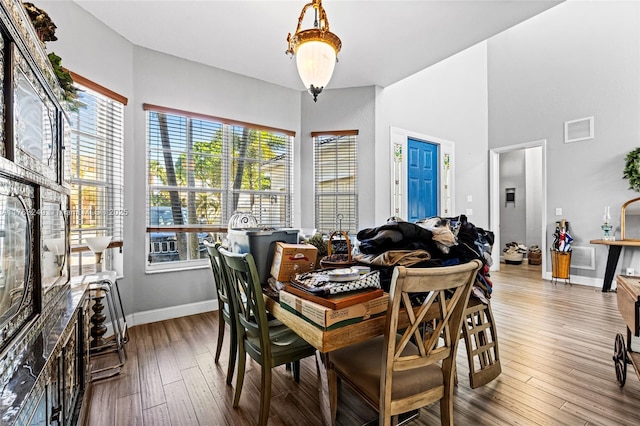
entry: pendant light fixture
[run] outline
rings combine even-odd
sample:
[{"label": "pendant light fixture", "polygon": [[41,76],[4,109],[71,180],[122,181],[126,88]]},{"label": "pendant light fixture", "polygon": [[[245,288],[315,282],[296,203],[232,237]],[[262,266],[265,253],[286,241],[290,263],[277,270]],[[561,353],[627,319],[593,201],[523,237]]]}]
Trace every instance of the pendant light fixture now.
[{"label": "pendant light fixture", "polygon": [[[315,0],[305,5],[301,12],[295,34],[287,36],[288,46],[286,53],[296,57],[296,61],[298,72],[303,83],[316,102],[318,96],[326,86],[331,78],[337,61],[337,55],[341,48],[341,41],[338,36],[330,32],[328,19],[320,0]],[[306,30],[300,30],[306,12],[309,7],[313,7],[315,14],[314,27]]]}]

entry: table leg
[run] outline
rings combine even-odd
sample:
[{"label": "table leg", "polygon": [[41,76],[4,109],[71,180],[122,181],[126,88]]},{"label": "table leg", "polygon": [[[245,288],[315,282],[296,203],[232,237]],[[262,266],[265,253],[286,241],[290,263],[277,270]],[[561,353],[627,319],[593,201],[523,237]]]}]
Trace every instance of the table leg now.
[{"label": "table leg", "polygon": [[610,245],[608,255],[605,273],[603,285],[602,292],[606,292],[611,291],[611,285],[614,277],[622,247],[623,246]]}]

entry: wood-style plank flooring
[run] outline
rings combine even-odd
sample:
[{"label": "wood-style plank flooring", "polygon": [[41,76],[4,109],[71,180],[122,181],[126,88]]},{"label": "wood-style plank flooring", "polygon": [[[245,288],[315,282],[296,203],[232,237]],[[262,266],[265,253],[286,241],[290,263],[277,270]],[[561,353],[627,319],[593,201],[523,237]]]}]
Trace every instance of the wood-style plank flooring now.
[{"label": "wood-style plank flooring", "polygon": [[[598,288],[542,281],[539,266],[502,264],[501,271],[492,273],[494,291],[491,304],[497,325],[499,346],[503,372],[495,381],[475,390],[469,387],[468,370],[464,342],[460,346],[458,357],[459,383],[455,391],[455,425],[640,425],[640,381],[630,365],[627,371],[627,383],[622,389],[617,385],[612,358],[615,335],[627,330],[617,309],[615,293],[602,293]],[[238,409],[232,409],[234,387],[225,384],[228,350],[226,345],[219,364],[214,363],[218,316],[214,312],[132,327],[127,348],[129,359],[123,372],[117,377],[93,383],[88,422],[89,426],[160,425],[253,425],[257,423],[260,389],[260,367],[249,359],[243,392]],[[269,425],[311,426],[328,424],[328,405],[325,374],[317,374],[315,359],[309,358],[302,362],[301,381],[297,385],[283,366],[274,369]],[[361,425],[376,418],[376,414],[343,384],[341,391],[337,424],[342,425]],[[435,404],[421,411],[420,416],[412,425],[439,425],[439,405]]]}]

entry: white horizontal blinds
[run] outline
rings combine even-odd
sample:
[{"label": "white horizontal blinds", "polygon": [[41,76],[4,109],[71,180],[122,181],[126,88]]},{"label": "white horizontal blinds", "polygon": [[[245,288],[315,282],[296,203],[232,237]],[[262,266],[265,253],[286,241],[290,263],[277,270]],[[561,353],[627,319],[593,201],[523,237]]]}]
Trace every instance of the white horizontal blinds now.
[{"label": "white horizontal blinds", "polygon": [[228,215],[236,211],[250,212],[256,217],[258,224],[275,228],[291,226],[291,200],[292,172],[291,137],[282,133],[278,133],[245,126],[231,126],[229,134],[231,139],[232,161],[228,187],[231,193]]},{"label": "white horizontal blinds", "polygon": [[314,144],[315,207],[316,227],[320,232],[327,233],[337,230],[342,230],[351,233],[357,232],[358,227],[357,156],[357,139],[358,131],[346,131],[318,132],[312,133]]},{"label": "white horizontal blinds", "polygon": [[149,236],[149,263],[190,260],[200,258],[202,239],[212,237],[211,233],[225,232],[228,220],[235,210],[251,211],[262,225],[277,226],[291,226],[291,149],[293,138],[292,133],[209,116],[145,104],[148,126],[147,132],[148,144],[147,164],[148,172],[147,229]]},{"label": "white horizontal blinds", "polygon": [[[149,192],[148,203],[150,217],[149,226],[184,227],[210,225],[220,227],[223,221],[222,160],[222,124],[158,111],[148,111],[148,182]],[[155,211],[172,213],[155,218]],[[181,206],[174,211],[175,206]]]},{"label": "white horizontal blinds", "polygon": [[85,243],[84,237],[112,235],[115,240],[122,240],[124,216],[130,213],[123,207],[123,142],[124,104],[89,88],[78,85],[80,107],[70,115],[71,142],[64,148],[69,151],[68,155],[71,189],[70,221],[72,246]]}]

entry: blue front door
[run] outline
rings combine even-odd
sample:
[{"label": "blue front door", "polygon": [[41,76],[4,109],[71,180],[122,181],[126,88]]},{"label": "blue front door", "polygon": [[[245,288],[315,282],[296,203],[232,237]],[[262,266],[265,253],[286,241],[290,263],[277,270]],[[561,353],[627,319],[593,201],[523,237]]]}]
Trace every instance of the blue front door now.
[{"label": "blue front door", "polygon": [[414,222],[420,219],[426,218],[438,215],[438,145],[414,139],[408,138],[408,145],[407,171],[408,175],[408,221]]}]

